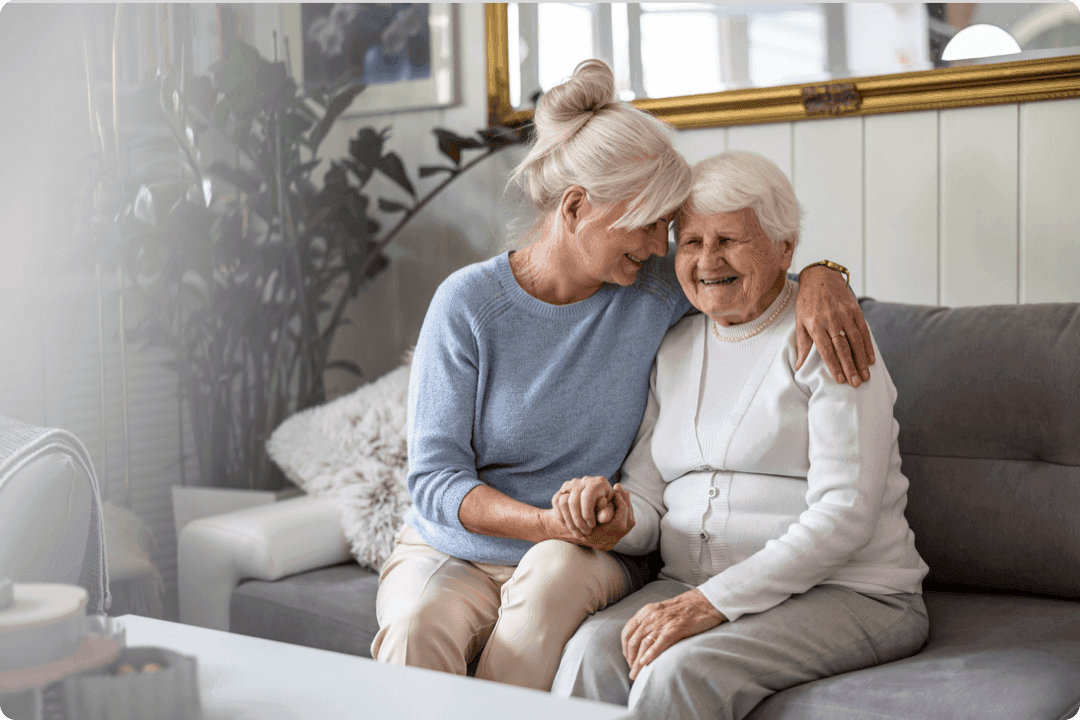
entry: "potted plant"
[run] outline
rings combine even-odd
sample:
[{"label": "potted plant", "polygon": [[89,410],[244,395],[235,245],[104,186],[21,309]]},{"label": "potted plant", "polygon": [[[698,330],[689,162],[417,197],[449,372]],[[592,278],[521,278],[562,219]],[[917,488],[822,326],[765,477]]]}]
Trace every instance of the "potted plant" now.
[{"label": "potted plant", "polygon": [[[146,310],[129,336],[173,350],[180,402],[189,415],[202,486],[266,491],[256,502],[267,502],[289,484],[265,453],[265,439],[286,416],[324,401],[324,373],[334,367],[360,374],[355,363],[329,359],[329,350],[348,301],[389,263],[382,251],[425,204],[459,175],[501,148],[522,142],[524,132],[492,127],[468,138],[440,128],[433,131],[447,164],[421,167],[416,185],[396,153],[386,148],[389,129],[360,128],[349,144],[347,157],[331,160],[319,184],[313,176],[322,165],[318,149],[337,119],[364,87],[347,76],[333,87],[298,87],[282,61],[269,61],[240,40],[232,40],[228,55],[205,76],[185,77],[180,63],[137,95],[142,128],[156,123],[157,133],[117,135],[116,154],[126,151],[126,175],[98,213],[113,259],[123,267],[127,292],[138,294]],[[376,174],[398,188],[397,197],[374,197],[367,187]],[[186,517],[206,510],[191,510],[183,488],[174,488],[174,503]],[[228,510],[251,502],[234,496],[214,505]],[[437,185],[421,195],[416,186],[426,177]],[[202,503],[205,487],[186,493]],[[477,151],[467,163],[462,151]]]}]

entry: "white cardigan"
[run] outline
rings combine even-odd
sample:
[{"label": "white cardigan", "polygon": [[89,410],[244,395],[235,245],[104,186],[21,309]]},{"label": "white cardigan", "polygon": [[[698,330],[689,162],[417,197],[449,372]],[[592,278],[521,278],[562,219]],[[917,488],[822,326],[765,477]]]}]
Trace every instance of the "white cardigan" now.
[{"label": "white cardigan", "polygon": [[[709,344],[708,372],[744,375],[746,380],[726,414],[707,401],[703,369],[710,319],[703,314],[684,318],[665,336],[653,368],[646,411],[634,445],[622,469],[621,481],[631,495],[637,525],[615,548],[622,553],[643,554],[660,547],[665,565],[660,576],[698,587],[729,620],[768,609],[821,583],[831,583],[874,594],[918,593],[928,568],[914,548],[913,535],[904,516],[908,483],[902,472],[893,410],[896,391],[876,349],[870,380],[857,388],[835,382],[815,348],[799,371],[793,370],[797,356],[794,302],[771,325],[749,341]],[[701,430],[707,433],[704,453],[698,439]],[[744,342],[759,346],[748,356]]]}]

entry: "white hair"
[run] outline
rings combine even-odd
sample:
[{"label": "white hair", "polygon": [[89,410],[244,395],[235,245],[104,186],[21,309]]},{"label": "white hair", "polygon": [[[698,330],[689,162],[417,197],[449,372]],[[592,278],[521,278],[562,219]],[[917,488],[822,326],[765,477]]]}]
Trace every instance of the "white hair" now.
[{"label": "white hair", "polygon": [[750,208],[763,232],[775,243],[790,241],[796,246],[799,240],[802,211],[789,180],[776,164],[761,155],[749,152],[726,152],[701,161],[692,168],[692,183],[689,196],[682,210],[699,216],[739,211],[745,208]]},{"label": "white hair", "polygon": [[579,63],[570,79],[546,92],[539,100],[534,115],[536,139],[527,155],[514,171],[510,182],[518,182],[539,210],[548,215],[557,208],[566,189],[574,184],[585,188],[589,201],[602,206],[629,200],[627,211],[611,226],[627,229],[645,226],[681,205],[690,190],[690,171],[687,163],[672,145],[672,128],[655,117],[628,104],[614,100],[614,78],[609,66],[595,59]]}]

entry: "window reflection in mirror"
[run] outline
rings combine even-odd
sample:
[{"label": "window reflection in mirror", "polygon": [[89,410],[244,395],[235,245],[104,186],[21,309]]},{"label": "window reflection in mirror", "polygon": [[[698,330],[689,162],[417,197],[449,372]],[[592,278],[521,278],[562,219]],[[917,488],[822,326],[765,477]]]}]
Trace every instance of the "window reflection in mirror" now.
[{"label": "window reflection in mirror", "polygon": [[675,97],[740,89],[823,82],[837,79],[882,75],[984,62],[995,62],[1080,54],[1080,11],[1072,3],[966,3],[936,4],[888,3],[771,3],[747,4],[672,3],[510,3],[507,9],[508,36],[520,40],[509,44],[511,106],[530,108],[537,94],[568,78],[577,62],[594,56],[604,60],[615,70],[617,92],[622,100]]}]

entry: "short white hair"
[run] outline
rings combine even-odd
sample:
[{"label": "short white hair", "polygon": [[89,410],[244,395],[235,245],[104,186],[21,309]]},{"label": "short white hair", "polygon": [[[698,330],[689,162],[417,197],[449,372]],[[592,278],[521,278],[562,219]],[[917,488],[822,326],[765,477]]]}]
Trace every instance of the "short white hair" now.
[{"label": "short white hair", "polygon": [[607,205],[628,200],[627,211],[611,226],[629,229],[644,226],[679,207],[688,195],[690,188],[690,167],[672,145],[673,129],[655,117],[628,104],[614,100],[614,77],[608,65],[596,59],[579,63],[570,79],[546,92],[539,100],[534,116],[536,138],[529,152],[513,173],[510,182],[519,182],[540,211],[550,213],[556,210],[566,189],[573,185],[582,186],[592,204]]},{"label": "short white hair", "polygon": [[749,152],[726,152],[701,161],[692,168],[691,191],[682,211],[698,215],[710,215],[738,211],[750,207],[762,231],[775,243],[790,241],[796,246],[799,240],[802,211],[789,180],[776,164],[761,155]]}]

